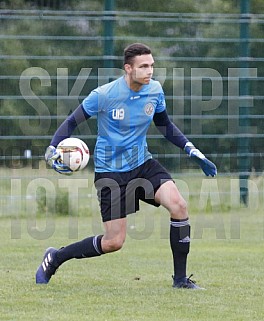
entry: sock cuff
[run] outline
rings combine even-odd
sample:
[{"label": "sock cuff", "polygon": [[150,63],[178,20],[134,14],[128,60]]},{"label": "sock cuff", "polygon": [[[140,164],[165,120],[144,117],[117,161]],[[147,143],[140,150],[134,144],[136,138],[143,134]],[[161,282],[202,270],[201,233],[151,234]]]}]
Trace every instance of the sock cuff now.
[{"label": "sock cuff", "polygon": [[102,250],[101,242],[103,235],[97,235],[93,237],[93,244],[95,251],[100,255],[105,253]]},{"label": "sock cuff", "polygon": [[185,219],[175,219],[171,218],[170,225],[174,227],[177,227],[190,226],[190,222],[189,218]]}]

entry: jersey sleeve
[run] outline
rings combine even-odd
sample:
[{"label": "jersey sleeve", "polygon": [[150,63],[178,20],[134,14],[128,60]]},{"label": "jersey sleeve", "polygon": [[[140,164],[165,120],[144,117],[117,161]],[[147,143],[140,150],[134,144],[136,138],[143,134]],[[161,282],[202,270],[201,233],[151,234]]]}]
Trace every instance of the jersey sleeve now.
[{"label": "jersey sleeve", "polygon": [[[103,105],[102,98],[103,100],[102,95],[99,95],[98,90],[94,90],[83,100],[82,104],[85,111],[88,115],[92,116],[97,115],[100,110],[101,110],[101,106]],[[100,100],[99,98],[100,96]]]},{"label": "jersey sleeve", "polygon": [[157,104],[155,109],[155,113],[160,113],[166,110],[166,104],[164,92],[162,87],[160,83],[160,82],[155,80],[155,81],[152,82],[152,85],[151,94],[153,94],[157,95]]},{"label": "jersey sleeve", "polygon": [[163,92],[159,94],[158,99],[158,103],[156,107],[155,113],[160,113],[164,111],[165,109],[166,111],[166,104],[165,97],[163,91],[161,91]]}]

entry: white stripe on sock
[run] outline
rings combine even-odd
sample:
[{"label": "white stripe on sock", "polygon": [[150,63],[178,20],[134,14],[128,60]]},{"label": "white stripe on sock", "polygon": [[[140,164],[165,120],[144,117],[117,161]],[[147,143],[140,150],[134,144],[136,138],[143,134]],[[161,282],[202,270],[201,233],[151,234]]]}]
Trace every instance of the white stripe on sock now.
[{"label": "white stripe on sock", "polygon": [[174,222],[176,221],[171,221],[170,224],[171,226],[176,227],[181,227],[190,225],[190,223],[189,218],[188,220],[182,221],[178,221]]},{"label": "white stripe on sock", "polygon": [[96,236],[94,236],[93,240],[93,244],[94,248],[98,254],[102,254],[99,250],[97,244],[98,235]]}]

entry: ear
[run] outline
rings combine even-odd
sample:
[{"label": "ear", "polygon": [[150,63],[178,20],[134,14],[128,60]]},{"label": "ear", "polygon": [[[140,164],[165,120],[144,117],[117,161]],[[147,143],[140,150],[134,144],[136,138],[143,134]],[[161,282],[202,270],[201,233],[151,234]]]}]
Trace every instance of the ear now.
[{"label": "ear", "polygon": [[129,74],[130,73],[131,73],[132,68],[130,64],[124,64],[124,68],[125,72]]}]

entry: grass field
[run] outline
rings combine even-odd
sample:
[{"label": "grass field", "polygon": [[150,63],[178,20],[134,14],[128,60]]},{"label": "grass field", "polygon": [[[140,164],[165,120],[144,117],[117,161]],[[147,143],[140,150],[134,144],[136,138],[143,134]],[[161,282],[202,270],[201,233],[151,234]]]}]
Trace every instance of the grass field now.
[{"label": "grass field", "polygon": [[[193,239],[188,270],[193,273],[198,283],[205,287],[207,291],[196,291],[176,290],[171,287],[172,262],[168,239],[164,238],[165,233],[161,230],[160,209],[153,213],[155,220],[154,226],[148,233],[148,237],[144,240],[141,233],[145,228],[145,215],[137,216],[136,222],[130,222],[129,233],[125,246],[120,252],[103,256],[95,259],[73,260],[62,266],[47,286],[35,284],[35,271],[41,260],[44,249],[49,246],[62,246],[75,240],[69,238],[69,217],[54,218],[55,230],[52,236],[44,240],[39,240],[33,237],[27,227],[30,223],[25,219],[21,219],[21,239],[10,239],[11,220],[6,218],[0,220],[1,228],[1,277],[0,282],[1,320],[59,320],[99,320],[133,321],[160,320],[182,320],[242,321],[263,320],[263,268],[264,262],[263,249],[263,215],[259,212],[253,214],[241,210],[240,239],[232,240],[227,234],[226,239],[216,239],[216,229],[203,229],[202,239]],[[91,234],[92,218],[77,218],[79,239]],[[225,228],[229,230],[230,214],[224,214],[222,218],[225,224]],[[195,225],[200,215],[194,215],[192,221]],[[39,226],[46,226],[42,219],[38,219]]]},{"label": "grass field", "polygon": [[[140,214],[129,216],[128,223],[128,235],[124,248],[119,252],[91,259],[75,260],[65,263],[47,285],[35,285],[35,272],[41,261],[44,250],[49,246],[59,247],[99,232],[101,228],[97,213],[92,217],[90,208],[85,214],[75,217],[51,215],[48,220],[42,215],[18,215],[17,220],[5,212],[0,219],[1,232],[0,237],[1,250],[0,307],[0,320],[25,321],[35,320],[100,321],[183,321],[187,320],[196,321],[243,321],[264,320],[263,306],[264,226],[263,206],[251,197],[252,205],[248,208],[229,208],[222,200],[217,205],[218,199],[212,192],[213,205],[205,204],[206,199],[200,198],[199,203],[193,196],[189,197],[192,228],[192,243],[189,257],[188,272],[194,274],[194,278],[206,291],[175,290],[171,286],[173,269],[168,237],[168,218],[163,210],[143,205]],[[218,183],[226,190],[229,185],[228,181]]]}]

